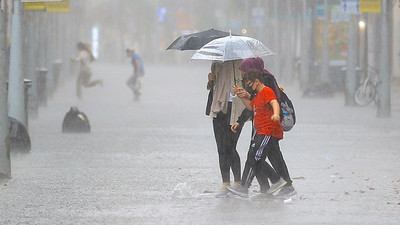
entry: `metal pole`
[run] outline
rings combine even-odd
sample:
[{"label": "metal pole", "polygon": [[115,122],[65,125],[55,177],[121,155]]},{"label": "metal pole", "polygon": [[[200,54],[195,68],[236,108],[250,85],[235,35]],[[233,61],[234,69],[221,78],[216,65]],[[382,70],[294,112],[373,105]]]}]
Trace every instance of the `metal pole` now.
[{"label": "metal pole", "polygon": [[292,5],[291,0],[287,0],[286,3],[287,14],[286,15],[287,19],[286,24],[287,40],[285,40],[287,44],[285,61],[286,61],[285,75],[283,76],[286,78],[286,82],[291,83],[293,83],[294,72],[293,68],[294,62],[294,58],[296,55],[295,47],[296,35],[295,33],[296,29],[294,29],[294,19],[292,19]]},{"label": "metal pole", "polygon": [[388,7],[388,0],[382,0],[381,23],[381,38],[380,43],[381,41],[380,54],[380,79],[381,83],[378,89],[378,95],[379,99],[378,103],[377,114],[378,117],[391,117],[391,109],[390,100],[391,102],[390,93],[390,85],[389,62],[389,50],[388,45],[389,41],[388,32],[388,15],[387,11]]},{"label": "metal pole", "polygon": [[[275,53],[276,51],[279,55],[280,49],[279,34],[280,28],[279,30],[278,8],[279,10],[278,4],[278,0],[274,0],[273,5],[274,10],[273,13],[274,20],[273,18],[274,24],[274,37]],[[279,78],[280,76],[280,56],[278,55],[276,55],[273,60],[274,64],[273,68],[274,68],[273,74]]]},{"label": "metal pole", "polygon": [[8,143],[9,129],[8,113],[7,90],[6,58],[6,50],[7,46],[6,39],[6,33],[5,18],[6,14],[4,10],[4,0],[1,1],[0,18],[0,180],[4,178],[11,178],[10,148]]},{"label": "metal pole", "polygon": [[22,124],[26,125],[24,107],[24,83],[22,65],[22,49],[21,20],[21,6],[19,0],[14,0],[14,12],[12,16],[11,46],[10,57],[9,85],[9,92],[8,99],[10,106],[9,111],[9,115],[14,118],[21,122]]},{"label": "metal pole", "polygon": [[[324,0],[324,17],[323,36],[322,62],[321,67],[321,80],[323,84],[327,84],[330,85],[329,70],[329,64],[328,45],[328,38],[329,34],[328,25],[328,15],[329,11],[328,6],[328,0]],[[327,90],[325,91],[329,91],[331,90]]]},{"label": "metal pole", "polygon": [[37,89],[38,93],[37,92],[38,100],[38,106],[42,106],[47,107],[47,103],[48,89],[47,85],[48,73],[48,66],[47,68],[48,62],[48,50],[47,52],[48,46],[48,36],[46,35],[48,30],[47,26],[48,26],[46,14],[41,14],[40,17],[39,24],[40,22],[39,32],[40,30],[39,36],[40,40],[39,41],[39,68],[36,68],[37,77],[38,81]]},{"label": "metal pole", "polygon": [[345,81],[345,105],[354,106],[356,105],[354,97],[356,89],[357,83],[356,72],[356,68],[355,70],[356,65],[355,61],[357,56],[356,55],[355,37],[354,30],[356,29],[355,24],[355,17],[356,16],[352,15],[350,21],[349,20],[348,46],[347,67]]},{"label": "metal pole", "polygon": [[[360,26],[360,42],[359,46],[360,52],[360,64],[359,62],[360,68],[360,77],[366,77],[368,70],[367,56],[368,46],[366,43],[367,43],[367,32],[366,21],[363,21],[362,25],[361,23]],[[363,17],[367,18],[367,14]]]},{"label": "metal pole", "polygon": [[304,92],[308,87],[309,75],[309,67],[308,52],[309,48],[308,41],[308,35],[307,14],[307,0],[303,0],[302,2],[303,6],[302,19],[302,26],[303,32],[300,33],[302,34],[301,41],[301,78],[301,88]]},{"label": "metal pole", "polygon": [[28,102],[29,107],[28,108],[28,113],[30,118],[34,119],[38,118],[38,111],[37,88],[37,78],[36,74],[37,56],[37,51],[36,42],[37,38],[35,28],[35,24],[37,20],[35,13],[31,12],[27,14],[29,18],[27,26],[28,26],[27,30],[28,36],[28,42],[27,59],[28,57],[27,66],[27,75],[32,82],[32,86],[28,90],[29,101]]}]

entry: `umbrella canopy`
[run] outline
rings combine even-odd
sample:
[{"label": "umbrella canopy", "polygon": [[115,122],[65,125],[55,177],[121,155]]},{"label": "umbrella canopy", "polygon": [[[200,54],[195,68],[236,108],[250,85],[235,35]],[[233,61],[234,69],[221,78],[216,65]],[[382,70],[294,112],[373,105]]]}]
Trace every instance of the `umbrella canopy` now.
[{"label": "umbrella canopy", "polygon": [[227,32],[214,29],[211,29],[207,30],[182,36],[178,37],[166,50],[197,50],[199,49],[209,42],[215,39],[228,36],[230,35],[230,32]]},{"label": "umbrella canopy", "polygon": [[264,56],[275,54],[267,47],[259,41],[253,38],[242,36],[226,36],[228,37],[219,38],[212,41],[203,46],[201,49],[197,50],[195,54],[192,56],[191,60],[199,60],[197,59],[205,60],[228,61],[230,60],[243,59],[251,57]]}]

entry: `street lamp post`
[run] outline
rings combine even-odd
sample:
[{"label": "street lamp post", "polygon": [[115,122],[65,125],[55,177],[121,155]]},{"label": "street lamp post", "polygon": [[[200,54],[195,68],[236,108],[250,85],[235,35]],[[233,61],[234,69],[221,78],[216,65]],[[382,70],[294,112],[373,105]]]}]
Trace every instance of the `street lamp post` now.
[{"label": "street lamp post", "polygon": [[355,17],[356,16],[352,15],[349,24],[348,33],[349,31],[348,40],[348,50],[346,71],[345,84],[345,105],[351,106],[355,106],[356,104],[354,97],[354,95],[356,91],[357,82],[355,81],[357,80],[356,75],[356,45],[355,34],[354,30],[356,29],[355,26]]},{"label": "street lamp post", "polygon": [[[328,15],[329,11],[328,4],[328,0],[324,0],[324,16],[323,35],[323,39],[322,54],[321,73],[321,80],[323,84],[328,84],[326,85],[330,86],[329,67],[329,47],[328,42],[329,34],[328,25],[329,27],[328,20]],[[325,91],[329,91],[331,90],[327,90]]]},{"label": "street lamp post", "polygon": [[380,70],[379,68],[380,74],[380,85],[378,89],[378,95],[379,99],[378,103],[377,114],[378,117],[390,117],[391,113],[390,98],[390,85],[389,62],[389,51],[388,44],[389,40],[388,35],[388,11],[387,13],[388,7],[388,0],[382,0],[381,21],[381,37],[380,44],[381,42],[380,52]]},{"label": "street lamp post", "polygon": [[26,123],[25,119],[24,104],[24,85],[22,65],[22,48],[21,15],[21,4],[20,0],[14,0],[14,12],[12,16],[11,46],[10,54],[10,58],[9,85],[9,93],[8,97],[9,105],[9,115],[14,118],[21,122],[25,125]]},{"label": "street lamp post", "polygon": [[6,62],[6,34],[5,17],[6,15],[3,7],[4,5],[4,0],[1,1],[0,18],[0,180],[3,178],[10,178],[11,176],[10,151],[8,141],[7,141],[9,133],[8,116],[7,88]]}]

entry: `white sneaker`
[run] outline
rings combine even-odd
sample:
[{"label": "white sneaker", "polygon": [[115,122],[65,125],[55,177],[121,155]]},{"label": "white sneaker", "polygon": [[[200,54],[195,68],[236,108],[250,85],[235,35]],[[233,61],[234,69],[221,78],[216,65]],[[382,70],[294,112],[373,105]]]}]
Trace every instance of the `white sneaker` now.
[{"label": "white sneaker", "polygon": [[293,196],[297,194],[297,193],[292,185],[288,186],[286,186],[282,187],[280,191],[273,197],[275,198],[288,198]]},{"label": "white sneaker", "polygon": [[227,190],[226,186],[223,186],[219,192],[214,196],[217,198],[224,198],[228,197],[228,195],[229,191]]},{"label": "white sneaker", "polygon": [[227,189],[234,194],[235,194],[243,198],[247,198],[249,197],[248,188],[245,187],[239,184],[236,185],[232,186],[233,187],[229,186],[228,185]]}]

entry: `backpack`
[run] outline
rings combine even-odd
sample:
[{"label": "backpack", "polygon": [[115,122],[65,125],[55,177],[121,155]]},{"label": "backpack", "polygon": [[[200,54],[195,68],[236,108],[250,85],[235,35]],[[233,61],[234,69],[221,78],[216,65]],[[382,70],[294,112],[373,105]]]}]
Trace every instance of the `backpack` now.
[{"label": "backpack", "polygon": [[[279,88],[277,84],[276,80],[272,74],[268,73],[264,73],[264,79],[263,83],[267,86],[271,88],[278,95],[276,96],[280,98],[278,100],[280,107],[280,112],[281,124],[283,128],[284,131],[290,131],[295,124],[296,121],[295,112],[292,102],[288,97],[283,91],[283,88]],[[279,90],[279,96],[277,93]]]},{"label": "backpack", "polygon": [[8,117],[9,121],[9,135],[10,151],[14,151],[24,153],[28,153],[31,149],[31,142],[28,131],[22,123],[16,119],[11,117]]},{"label": "backpack", "polygon": [[280,97],[279,101],[280,107],[280,111],[281,123],[284,131],[290,131],[293,127],[295,125],[296,121],[295,111],[291,100],[288,97],[283,91],[281,87],[280,89]]},{"label": "backpack", "polygon": [[85,113],[81,112],[76,106],[74,106],[69,109],[71,110],[67,112],[64,118],[62,125],[62,132],[65,133],[90,133],[90,124],[88,118]]}]

